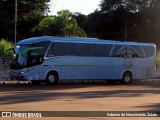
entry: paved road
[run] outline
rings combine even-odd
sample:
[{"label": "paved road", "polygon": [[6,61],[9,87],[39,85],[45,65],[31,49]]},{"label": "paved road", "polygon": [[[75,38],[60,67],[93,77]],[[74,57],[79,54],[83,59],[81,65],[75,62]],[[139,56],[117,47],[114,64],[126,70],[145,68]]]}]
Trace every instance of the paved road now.
[{"label": "paved road", "polygon": [[[68,83],[52,86],[45,85],[17,84],[9,84],[4,85],[0,84],[0,111],[160,111],[160,81],[141,81],[139,82],[134,82],[130,85],[111,84],[103,83],[73,83],[75,84]],[[104,120],[109,119],[113,120],[119,118],[94,118],[65,118],[65,120],[84,120],[93,119]],[[158,120],[158,118],[141,118],[147,120],[153,119]],[[59,120],[61,118],[55,118]],[[52,118],[46,118],[49,119],[54,119]],[[128,119],[126,118],[120,118],[123,119]]]}]

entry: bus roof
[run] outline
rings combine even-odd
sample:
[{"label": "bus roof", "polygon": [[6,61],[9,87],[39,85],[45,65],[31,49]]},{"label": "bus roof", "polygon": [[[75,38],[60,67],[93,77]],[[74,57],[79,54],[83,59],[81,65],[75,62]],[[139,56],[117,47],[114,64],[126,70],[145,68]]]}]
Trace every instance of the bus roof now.
[{"label": "bus roof", "polygon": [[46,36],[42,36],[40,37],[34,37],[22,40],[17,43],[17,45],[27,44],[31,44],[36,43],[42,41],[47,41],[62,42],[66,42],[81,43],[92,43],[107,44],[105,43],[109,44],[113,44],[126,45],[138,45],[140,44],[146,46],[155,46],[155,44],[151,43],[143,43],[137,42],[123,41],[125,42],[111,40],[107,40],[95,38],[75,37],[62,37]]}]

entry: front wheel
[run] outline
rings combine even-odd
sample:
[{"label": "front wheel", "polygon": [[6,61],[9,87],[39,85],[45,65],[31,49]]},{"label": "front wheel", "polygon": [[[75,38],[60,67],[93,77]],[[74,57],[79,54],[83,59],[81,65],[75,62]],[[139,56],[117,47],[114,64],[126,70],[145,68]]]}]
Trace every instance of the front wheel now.
[{"label": "front wheel", "polygon": [[53,85],[58,83],[58,79],[56,77],[53,73],[48,73],[46,80],[47,84]]},{"label": "front wheel", "polygon": [[129,72],[125,72],[123,75],[122,79],[122,83],[127,84],[131,83],[133,78],[132,75],[133,74]]}]

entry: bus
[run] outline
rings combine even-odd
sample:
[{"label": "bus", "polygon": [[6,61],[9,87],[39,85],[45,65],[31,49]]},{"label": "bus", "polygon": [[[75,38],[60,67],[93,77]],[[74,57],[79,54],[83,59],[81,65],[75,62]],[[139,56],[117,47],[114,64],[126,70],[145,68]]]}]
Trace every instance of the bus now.
[{"label": "bus", "polygon": [[136,80],[152,78],[154,76],[156,65],[156,48],[155,44],[151,43],[129,42],[125,42],[99,39],[95,38],[83,38],[79,37],[72,38],[62,37],[44,36],[42,37],[35,37],[22,40],[17,43],[14,49],[14,54],[11,62],[10,69],[10,78],[13,80],[27,80],[33,83],[40,82],[45,82],[49,84],[56,84],[60,81],[65,81],[69,80],[74,81],[81,80],[85,81],[86,80],[119,80],[124,83],[127,84],[132,82],[132,80]]}]

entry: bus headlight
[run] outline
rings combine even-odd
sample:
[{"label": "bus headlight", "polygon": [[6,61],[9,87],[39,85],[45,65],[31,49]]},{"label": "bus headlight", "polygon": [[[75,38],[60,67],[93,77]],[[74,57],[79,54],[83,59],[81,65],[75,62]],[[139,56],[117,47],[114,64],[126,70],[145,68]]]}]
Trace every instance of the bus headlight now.
[{"label": "bus headlight", "polygon": [[26,72],[20,72],[20,74],[24,74]]},{"label": "bus headlight", "polygon": [[20,74],[24,74],[28,72],[29,71],[24,71],[20,72]]}]

